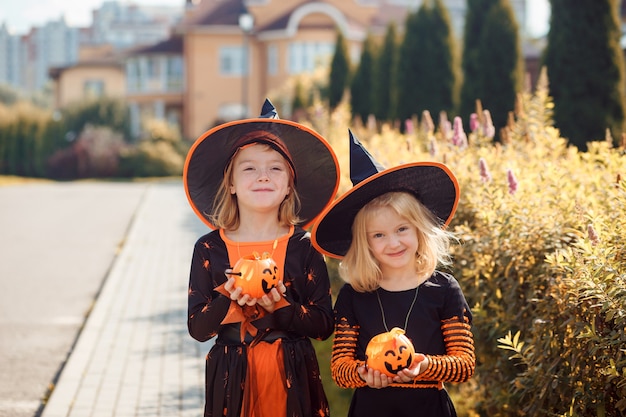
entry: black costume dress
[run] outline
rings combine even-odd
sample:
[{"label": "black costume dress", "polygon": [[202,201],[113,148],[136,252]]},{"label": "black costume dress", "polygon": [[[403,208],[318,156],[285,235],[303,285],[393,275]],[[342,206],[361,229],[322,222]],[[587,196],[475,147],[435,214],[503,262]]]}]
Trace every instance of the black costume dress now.
[{"label": "black costume dress", "polygon": [[[312,247],[309,234],[300,228],[292,227],[289,234],[280,238],[284,252],[284,283],[287,289],[285,298],[290,304],[258,319],[252,319],[251,323],[257,331],[256,336],[246,331],[245,340],[241,340],[239,323],[221,324],[228,311],[238,304],[215,290],[226,281],[225,270],[231,267],[237,259],[229,259],[226,240],[232,252],[234,242],[228,240],[218,229],[201,237],[195,244],[191,266],[188,300],[188,327],[190,335],[197,340],[204,341],[216,336],[216,341],[206,358],[206,393],[205,416],[217,416],[240,417],[245,406],[244,391],[247,385],[246,376],[248,370],[247,351],[258,343],[271,343],[280,339],[283,360],[277,360],[266,366],[279,368],[284,380],[275,382],[282,385],[286,392],[286,410],[278,414],[301,417],[329,415],[329,407],[322,385],[315,351],[309,338],[325,340],[333,333],[333,318],[329,278],[323,256]],[[261,253],[264,246],[271,248],[272,242],[258,242]],[[282,406],[274,402],[273,407]]]},{"label": "black costume dress", "polygon": [[[433,275],[416,289],[394,292],[387,291],[381,288],[374,292],[358,293],[348,283],[340,290],[335,306],[336,327],[331,364],[332,376],[338,386],[355,389],[348,416],[397,417],[408,416],[431,417],[456,416],[453,404],[443,386],[443,382],[463,382],[470,378],[474,372],[475,362],[473,338],[471,331],[471,312],[457,281],[451,275],[436,271]],[[365,353],[368,342],[373,336],[386,331],[378,298],[382,304],[388,329],[395,327],[403,328],[417,290],[418,292],[415,304],[408,318],[406,334],[413,344],[417,353],[425,354],[430,360],[428,368],[410,383],[394,383],[386,388],[376,389],[368,387],[358,374],[357,368],[365,363],[366,357]]]}]

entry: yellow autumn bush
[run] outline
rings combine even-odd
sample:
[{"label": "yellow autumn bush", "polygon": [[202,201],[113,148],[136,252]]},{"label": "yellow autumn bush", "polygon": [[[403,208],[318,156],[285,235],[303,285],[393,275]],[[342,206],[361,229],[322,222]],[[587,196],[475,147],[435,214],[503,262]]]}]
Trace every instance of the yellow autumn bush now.
[{"label": "yellow autumn bush", "polygon": [[[569,146],[552,124],[552,103],[544,74],[535,92],[521,94],[501,142],[494,143],[490,130],[459,128],[459,120],[449,121],[444,114],[433,121],[428,114],[409,122],[404,135],[397,127],[370,123],[366,127],[351,122],[344,104],[331,114],[324,112],[320,105],[313,105],[309,115],[311,125],[328,139],[337,152],[342,172],[340,193],[349,188],[348,127],[352,130],[379,162],[388,167],[411,161],[435,160],[447,164],[459,179],[461,196],[456,216],[450,226],[461,239],[454,247],[455,266],[451,272],[459,279],[473,312],[477,363],[476,376],[468,383],[450,387],[461,416],[626,416],[626,246],[623,236],[626,225],[626,145],[613,146],[611,140],[590,143],[586,153]],[[489,113],[478,107],[479,123]]]}]

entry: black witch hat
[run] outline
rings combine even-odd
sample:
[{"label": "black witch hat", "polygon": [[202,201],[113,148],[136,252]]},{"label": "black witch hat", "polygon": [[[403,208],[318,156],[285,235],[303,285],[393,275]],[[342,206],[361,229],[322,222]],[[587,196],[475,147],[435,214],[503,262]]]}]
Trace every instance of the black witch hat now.
[{"label": "black witch hat", "polygon": [[333,203],[320,215],[320,219],[314,226],[312,232],[312,242],[319,251],[334,258],[343,258],[352,243],[352,226],[355,216],[361,208],[376,197],[391,191],[404,191],[412,194],[439,219],[442,227],[447,226],[455,213],[459,198],[459,186],[456,178],[445,164],[434,162],[417,162],[404,164],[387,170],[379,164],[350,131],[350,175],[353,187]]},{"label": "black witch hat", "polygon": [[198,217],[211,228],[216,228],[210,221],[210,217],[214,212],[215,198],[223,178],[226,167],[237,150],[243,146],[253,143],[266,143],[283,155],[291,167],[295,178],[295,188],[300,198],[301,209],[298,215],[301,220],[300,226],[305,228],[312,223],[335,196],[339,183],[339,167],[336,156],[327,141],[319,134],[311,129],[293,121],[279,119],[275,108],[267,98],[263,105],[260,117],[229,122],[213,128],[201,135],[192,146],[187,156],[183,173],[184,186],[190,205]]}]

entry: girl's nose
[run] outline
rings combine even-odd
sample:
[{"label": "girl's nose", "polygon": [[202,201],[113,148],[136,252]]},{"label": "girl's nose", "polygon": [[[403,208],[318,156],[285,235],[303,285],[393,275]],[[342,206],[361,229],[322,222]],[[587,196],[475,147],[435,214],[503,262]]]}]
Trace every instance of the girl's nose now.
[{"label": "girl's nose", "polygon": [[259,174],[257,180],[260,181],[269,181],[269,171],[270,170],[261,168],[260,170],[259,168]]},{"label": "girl's nose", "polygon": [[393,234],[391,234],[389,238],[388,243],[390,247],[396,247],[400,245],[400,239],[396,236]]}]

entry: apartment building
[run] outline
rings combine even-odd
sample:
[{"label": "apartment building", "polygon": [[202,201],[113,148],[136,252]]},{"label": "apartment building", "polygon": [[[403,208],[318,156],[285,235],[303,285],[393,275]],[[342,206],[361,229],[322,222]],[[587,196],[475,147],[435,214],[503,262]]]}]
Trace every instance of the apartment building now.
[{"label": "apartment building", "polygon": [[[50,68],[55,75],[60,68],[67,68],[78,64],[83,49],[92,50],[103,45],[110,45],[117,51],[141,45],[152,45],[169,37],[172,27],[180,22],[184,6],[183,1],[179,7],[137,5],[132,3],[113,1],[107,1],[92,12],[92,24],[88,27],[69,27],[63,17],[50,21],[39,27],[33,27],[25,34],[10,33],[5,23],[0,24],[0,83],[8,86],[26,95],[37,93],[48,86],[51,79]],[[94,62],[89,66],[93,68]]]},{"label": "apartment building", "polygon": [[0,84],[13,85],[19,85],[22,81],[22,76],[19,63],[21,59],[19,59],[21,51],[19,38],[10,34],[5,22],[0,27],[0,62],[5,63],[0,66]]},{"label": "apartment building", "polygon": [[26,35],[15,35],[9,32],[5,24],[0,27],[0,84],[6,84],[19,91],[32,94],[44,88],[49,80],[48,68],[58,65],[63,65],[76,62],[78,57],[78,29],[69,27],[63,18],[48,22],[41,27],[31,29]]}]

